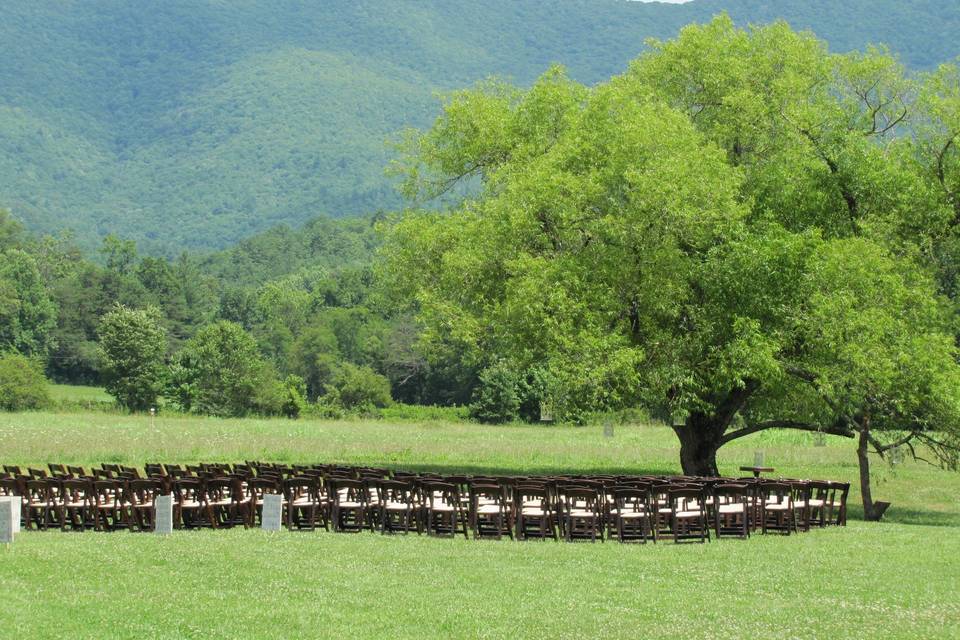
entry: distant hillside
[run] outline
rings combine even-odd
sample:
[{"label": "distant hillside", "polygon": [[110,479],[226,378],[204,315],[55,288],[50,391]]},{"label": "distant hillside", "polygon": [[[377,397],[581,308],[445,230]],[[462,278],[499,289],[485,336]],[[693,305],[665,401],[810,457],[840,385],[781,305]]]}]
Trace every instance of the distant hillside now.
[{"label": "distant hillside", "polygon": [[382,170],[390,155],[383,142],[402,126],[427,124],[437,111],[435,92],[462,86],[496,73],[526,84],[553,62],[566,64],[575,78],[592,84],[622,70],[648,36],[670,37],[685,23],[705,20],[725,9],[739,22],[766,22],[781,16],[798,28],[811,28],[837,51],[859,48],[870,42],[887,42],[912,68],[925,69],[960,54],[960,5],[954,0],[735,0],[698,0],[682,5],[611,0],[545,0],[540,2],[441,0],[271,0],[175,0],[132,2],[124,0],[34,0],[4,3],[0,28],[4,51],[0,59],[0,205],[9,207],[32,229],[46,233],[72,229],[83,246],[92,247],[106,232],[134,238],[145,252],[171,255],[183,249],[221,248],[277,224],[297,225],[321,213],[338,216],[395,207],[399,201]]}]

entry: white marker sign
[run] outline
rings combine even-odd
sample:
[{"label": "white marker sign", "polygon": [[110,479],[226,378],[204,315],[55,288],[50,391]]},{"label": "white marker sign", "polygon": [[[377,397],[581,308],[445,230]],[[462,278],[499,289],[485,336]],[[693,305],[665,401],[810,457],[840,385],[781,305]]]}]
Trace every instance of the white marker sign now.
[{"label": "white marker sign", "polygon": [[3,506],[8,500],[14,534],[19,533],[21,529],[21,514],[22,498],[19,496],[12,496],[5,498],[0,498],[0,508],[6,508]]},{"label": "white marker sign", "polygon": [[279,531],[281,527],[282,501],[282,496],[278,494],[265,494],[263,498],[261,524],[261,529],[269,531]]},{"label": "white marker sign", "polygon": [[155,533],[164,535],[172,533],[173,527],[173,496],[169,494],[167,495],[161,495],[156,497],[154,506],[155,510]]},{"label": "white marker sign", "polygon": [[13,542],[14,536],[14,519],[12,516],[13,510],[11,506],[13,500],[7,497],[0,499],[0,544],[8,544]]}]

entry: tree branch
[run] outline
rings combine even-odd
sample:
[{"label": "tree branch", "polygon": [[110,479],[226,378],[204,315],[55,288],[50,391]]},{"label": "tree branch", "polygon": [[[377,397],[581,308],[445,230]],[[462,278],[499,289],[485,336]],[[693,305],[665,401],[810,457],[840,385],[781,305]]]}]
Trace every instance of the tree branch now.
[{"label": "tree branch", "polygon": [[846,426],[846,421],[841,419],[836,424],[827,426],[791,420],[773,420],[756,423],[726,434],[720,441],[721,446],[733,440],[768,429],[778,428],[818,432],[852,438],[856,435],[853,430]]},{"label": "tree branch", "polygon": [[871,433],[867,435],[868,440],[878,454],[883,458],[885,453],[891,449],[908,444],[917,435],[916,432],[911,432],[902,438],[894,442],[887,444],[880,443]]}]

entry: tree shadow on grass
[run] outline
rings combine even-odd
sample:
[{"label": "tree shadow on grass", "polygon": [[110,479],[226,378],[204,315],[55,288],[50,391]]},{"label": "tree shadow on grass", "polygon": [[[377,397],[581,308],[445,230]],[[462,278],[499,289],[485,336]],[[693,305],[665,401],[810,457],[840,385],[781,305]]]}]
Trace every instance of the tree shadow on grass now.
[{"label": "tree shadow on grass", "polygon": [[[949,527],[960,527],[960,514],[953,512],[899,507],[894,503],[888,510],[879,524],[881,526],[885,523],[911,525]],[[864,520],[862,504],[848,503],[848,520]]]},{"label": "tree shadow on grass", "polygon": [[583,474],[612,475],[676,475],[680,472],[671,466],[638,468],[634,467],[598,466],[556,466],[550,465],[527,467],[477,464],[473,465],[401,464],[389,464],[369,465],[394,471],[425,472],[446,475],[536,476],[543,475],[578,475]]}]

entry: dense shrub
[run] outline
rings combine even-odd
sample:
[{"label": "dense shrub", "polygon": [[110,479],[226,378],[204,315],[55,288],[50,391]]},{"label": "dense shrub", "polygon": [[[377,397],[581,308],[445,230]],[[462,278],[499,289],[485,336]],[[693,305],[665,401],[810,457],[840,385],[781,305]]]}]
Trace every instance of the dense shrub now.
[{"label": "dense shrub", "polygon": [[281,415],[293,419],[299,418],[306,410],[308,405],[306,398],[306,385],[303,379],[295,375],[289,375],[282,381],[277,381],[273,384],[269,385],[258,394],[258,413],[266,415]]},{"label": "dense shrub", "polygon": [[327,387],[327,393],[324,399],[325,404],[337,403],[348,411],[356,411],[367,407],[382,408],[390,405],[391,401],[389,380],[369,367],[363,366],[358,366],[348,362],[340,363],[334,374],[331,382]]},{"label": "dense shrub", "polygon": [[469,407],[461,406],[452,406],[448,407],[416,405],[396,403],[381,410],[380,417],[385,420],[400,421],[413,421],[418,422],[437,421],[462,422],[468,420],[470,416]]},{"label": "dense shrub", "polygon": [[183,410],[213,415],[230,416],[241,416],[252,412],[269,413],[279,405],[275,394],[277,381],[274,369],[262,359],[254,339],[237,323],[221,321],[202,328],[175,357],[171,367],[168,397]]},{"label": "dense shrub", "polygon": [[482,422],[498,424],[517,420],[520,416],[520,410],[522,402],[524,382],[521,376],[504,363],[497,363],[482,371],[479,377],[480,382],[474,393],[473,401],[470,407],[470,416]]},{"label": "dense shrub", "polygon": [[24,356],[14,353],[0,354],[0,409],[11,411],[29,410],[42,408],[51,404],[48,389],[48,383],[39,364]]}]

